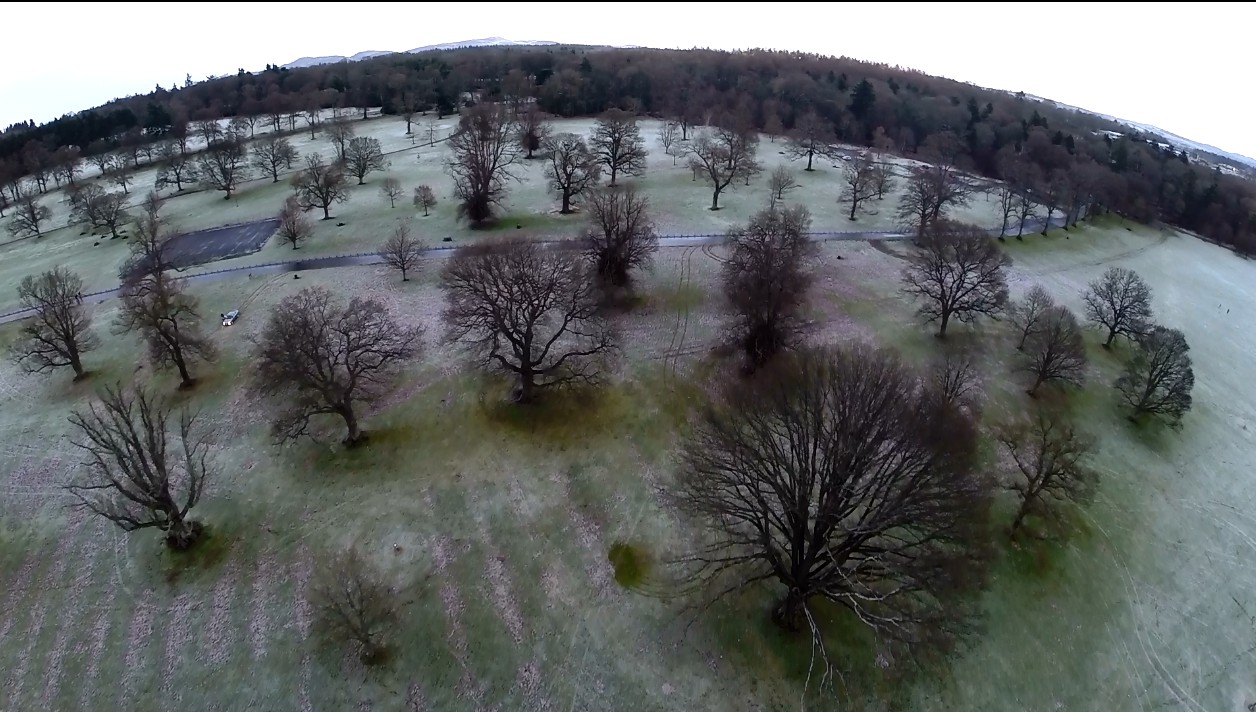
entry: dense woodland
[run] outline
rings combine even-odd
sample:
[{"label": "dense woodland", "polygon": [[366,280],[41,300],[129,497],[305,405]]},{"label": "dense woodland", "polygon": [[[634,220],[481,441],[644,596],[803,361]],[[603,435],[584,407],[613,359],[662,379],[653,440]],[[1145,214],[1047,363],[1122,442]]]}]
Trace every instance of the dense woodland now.
[{"label": "dense woodland", "polygon": [[119,149],[133,161],[161,159],[153,144],[186,137],[198,120],[237,116],[252,130],[259,124],[294,130],[319,108],[377,106],[408,118],[422,112],[452,113],[470,97],[481,100],[534,98],[542,110],[563,117],[594,115],[617,108],[676,121],[686,137],[693,126],[719,125],[793,136],[796,144],[818,148],[802,156],[808,159],[839,141],[947,163],[1024,188],[1038,203],[1069,215],[1085,208],[1108,209],[1141,221],[1161,221],[1194,231],[1247,254],[1256,253],[1256,188],[1246,179],[1224,174],[1146,136],[1105,134],[1123,127],[1036,100],[891,67],[847,59],[785,52],[548,47],[460,49],[287,70],[270,65],[265,71],[212,79],[123,99],[37,126],[17,124],[0,135],[0,189],[0,201],[15,202],[23,184],[32,184],[41,191],[74,177],[73,167],[85,158]]}]

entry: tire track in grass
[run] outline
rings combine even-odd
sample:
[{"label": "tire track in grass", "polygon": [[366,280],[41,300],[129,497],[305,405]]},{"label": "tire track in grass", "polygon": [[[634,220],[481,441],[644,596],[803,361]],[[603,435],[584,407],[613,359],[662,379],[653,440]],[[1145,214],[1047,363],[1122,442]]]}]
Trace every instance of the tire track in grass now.
[{"label": "tire track in grass", "polygon": [[175,676],[181,666],[182,658],[191,646],[192,638],[191,621],[200,604],[191,591],[185,590],[180,592],[170,600],[163,618],[163,625],[166,635],[159,689],[162,702],[172,708],[182,707],[184,686],[175,684]]},{"label": "tire track in grass", "polygon": [[[61,604],[64,586],[61,580],[66,571],[71,552],[81,548],[82,544],[78,535],[83,525],[83,519],[78,517],[57,543],[51,555],[51,564],[46,570],[34,592],[36,596],[30,611],[28,628],[21,638],[25,644],[10,672],[5,688],[7,698],[20,704],[21,698],[31,672],[31,663],[47,619],[49,608]],[[63,613],[58,609],[52,614],[59,617]]]},{"label": "tire track in grass", "polygon": [[[683,331],[687,330],[689,313],[690,309],[686,306],[683,310],[677,310],[668,347],[664,352],[664,365],[665,371],[669,371],[672,377],[675,377],[675,362],[678,357],[678,353],[683,345],[684,337]],[[682,250],[679,265],[679,280],[677,290],[683,300],[683,292],[690,282],[692,256],[698,247],[687,247]]]},{"label": "tire track in grass", "polygon": [[272,544],[268,544],[258,557],[253,575],[250,597],[248,631],[248,639],[249,649],[254,660],[258,660],[264,657],[269,636],[268,599],[276,588],[276,572],[279,566],[277,552]]},{"label": "tire track in grass", "polygon": [[72,636],[78,636],[81,630],[80,604],[84,591],[90,584],[96,569],[95,563],[101,558],[92,546],[98,539],[81,532],[84,527],[81,523],[70,536],[78,542],[74,576],[69,583],[69,592],[62,605],[61,623],[55,635],[45,668],[44,683],[39,706],[43,709],[54,709],[53,703],[59,692],[67,651]]},{"label": "tire track in grass", "polygon": [[213,587],[211,597],[211,609],[204,633],[204,645],[206,649],[206,660],[211,667],[221,666],[229,658],[239,636],[232,614],[232,605],[236,598],[241,568],[239,552],[228,553],[232,560],[220,575],[218,581]]},{"label": "tire track in grass", "polygon": [[296,557],[292,566],[295,598],[293,606],[292,624],[297,633],[297,645],[302,651],[299,666],[298,704],[301,712],[312,712],[313,706],[310,697],[310,688],[312,673],[310,655],[308,651],[310,633],[312,625],[312,613],[308,598],[313,565],[311,555],[304,545],[299,545],[296,551]]},{"label": "tire track in grass", "polygon": [[152,592],[146,589],[142,592],[133,609],[126,642],[125,666],[122,672],[123,682],[123,689],[118,709],[135,709],[134,699],[137,693],[136,680],[154,628],[155,605]]},{"label": "tire track in grass", "polygon": [[440,581],[440,596],[444,609],[448,631],[445,638],[455,659],[462,671],[457,684],[458,698],[472,702],[473,708],[481,708],[485,689],[474,680],[469,664],[468,653],[468,642],[463,617],[465,606],[461,592],[452,579],[450,570],[456,558],[452,542],[445,536],[439,534],[430,539],[429,546],[433,562],[433,572]]}]

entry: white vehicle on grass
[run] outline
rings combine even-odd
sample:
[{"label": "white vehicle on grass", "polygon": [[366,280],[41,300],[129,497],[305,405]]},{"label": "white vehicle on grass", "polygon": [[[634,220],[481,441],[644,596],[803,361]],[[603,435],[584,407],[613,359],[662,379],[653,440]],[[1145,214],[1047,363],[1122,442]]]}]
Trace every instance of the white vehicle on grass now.
[{"label": "white vehicle on grass", "polygon": [[225,327],[231,326],[239,317],[239,310],[236,309],[220,315],[222,319],[222,326]]}]

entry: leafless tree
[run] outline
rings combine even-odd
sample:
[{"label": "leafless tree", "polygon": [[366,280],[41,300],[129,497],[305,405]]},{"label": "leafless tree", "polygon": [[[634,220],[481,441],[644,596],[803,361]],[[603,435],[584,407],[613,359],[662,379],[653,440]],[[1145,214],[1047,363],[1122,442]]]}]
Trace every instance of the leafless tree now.
[{"label": "leafless tree", "polygon": [[378,254],[385,264],[401,273],[403,281],[408,281],[408,272],[416,270],[420,266],[426,245],[412,236],[408,225],[402,224],[397,226]]},{"label": "leafless tree", "polygon": [[550,188],[559,194],[562,202],[561,213],[568,214],[572,212],[570,204],[572,198],[581,194],[596,184],[601,176],[601,166],[581,136],[570,133],[561,133],[546,138],[545,149],[550,160],[546,168],[546,176],[550,182]]},{"label": "leafless tree", "polygon": [[114,162],[114,155],[106,152],[101,152],[88,156],[87,161],[97,168],[99,176],[103,176],[107,174]]},{"label": "leafless tree", "polygon": [[600,188],[590,192],[587,204],[589,224],[584,237],[585,250],[604,298],[613,300],[620,291],[631,286],[632,272],[648,266],[658,248],[658,237],[650,215],[648,199],[631,184],[620,189]]},{"label": "leafless tree", "polygon": [[945,219],[948,208],[965,206],[969,203],[972,189],[967,180],[952,166],[946,163],[911,166],[898,211],[898,217],[914,230],[918,239],[923,237],[933,224]]},{"label": "leafless tree", "polygon": [[1004,240],[1013,215],[1016,210],[1018,198],[1016,188],[1004,180],[995,185],[993,192],[999,203],[999,208],[1002,219],[999,237],[1000,242]]},{"label": "leafless tree", "polygon": [[790,135],[790,143],[786,148],[786,155],[795,160],[806,157],[807,163],[806,171],[814,171],[813,160],[817,155],[832,160],[836,159],[839,154],[831,125],[813,112],[809,112],[799,119]]},{"label": "leafless tree", "polygon": [[619,174],[638,176],[645,172],[648,153],[634,114],[618,109],[610,109],[597,120],[589,145],[597,161],[609,172],[609,186],[616,186]]},{"label": "leafless tree", "polygon": [[109,181],[113,183],[122,189],[124,195],[129,193],[129,187],[134,181],[134,169],[124,160],[116,160],[107,175]]},{"label": "leafless tree", "polygon": [[75,186],[77,177],[82,170],[82,152],[78,146],[63,146],[53,153],[54,175],[59,184],[63,180],[67,186],[71,188]]},{"label": "leafless tree", "polygon": [[943,348],[941,356],[935,359],[929,373],[929,384],[935,394],[946,403],[958,408],[975,418],[979,417],[982,405],[982,395],[979,385],[979,375],[977,363],[971,348],[961,347]]},{"label": "leafless tree", "polygon": [[407,88],[401,91],[397,107],[398,113],[406,122],[406,131],[405,135],[412,136],[412,124],[414,116],[418,112],[420,104],[417,93],[413,89]]},{"label": "leafless tree", "polygon": [[996,427],[995,437],[1009,453],[1018,470],[1016,483],[1010,487],[1019,495],[1020,505],[1010,528],[1014,535],[1018,530],[1028,514],[1050,517],[1054,508],[1067,501],[1084,504],[1092,498],[1098,478],[1098,474],[1084,463],[1094,445],[1091,440],[1077,431],[1064,411],[1058,408],[1039,407],[1033,416]]},{"label": "leafless tree", "polygon": [[325,164],[317,152],[306,158],[306,168],[294,176],[291,182],[300,206],[305,209],[321,209],[324,214],[323,220],[331,219],[330,208],[333,204],[346,202],[350,197],[347,181],[339,166]]},{"label": "leafless tree", "polygon": [[730,258],[722,264],[722,282],[724,293],[734,315],[730,333],[738,342],[747,357],[749,370],[755,370],[763,366],[777,353],[796,344],[806,328],[803,311],[813,279],[809,269],[809,262],[814,253],[814,244],[807,235],[811,222],[810,212],[801,205],[782,210],[769,208],[752,216],[745,227],[734,227],[726,237],[731,249]]},{"label": "leafless tree", "polygon": [[248,118],[241,116],[235,116],[229,122],[225,134],[229,139],[241,142],[248,141],[251,137],[251,123]]},{"label": "leafless tree", "polygon": [[33,194],[21,196],[13,206],[14,212],[6,229],[13,236],[17,238],[42,236],[44,224],[51,220],[51,213],[50,209],[39,203],[37,196]]},{"label": "leafless tree", "polygon": [[112,240],[119,237],[119,228],[131,218],[126,208],[127,202],[126,196],[118,193],[103,193],[95,200],[92,208],[95,220],[99,221],[99,226],[109,228]]},{"label": "leafless tree", "polygon": [[689,164],[696,174],[700,174],[711,184],[713,191],[711,210],[718,210],[720,194],[739,178],[743,179],[759,169],[755,159],[759,137],[751,131],[725,127],[717,127],[699,132],[691,142]]},{"label": "leafless tree", "polygon": [[1048,310],[1056,305],[1054,298],[1040,285],[1034,285],[1022,298],[1011,303],[1008,308],[1009,318],[1016,331],[1018,337],[1017,350],[1022,352],[1028,339],[1044,327],[1044,318]]},{"label": "leafless tree", "polygon": [[313,140],[317,137],[317,129],[321,108],[316,96],[309,100],[308,106],[300,113],[310,131],[310,139]]},{"label": "leafless tree", "polygon": [[911,256],[911,264],[903,271],[904,293],[922,301],[918,312],[927,322],[940,321],[938,337],[944,337],[951,318],[967,324],[982,316],[996,317],[1007,302],[1008,290],[1005,272],[1012,262],[981,229],[971,226],[943,221],[931,225],[919,252]]},{"label": "leafless tree", "polygon": [[156,528],[164,532],[166,546],[176,550],[186,550],[195,544],[203,530],[202,524],[188,515],[201,497],[207,479],[212,478],[214,472],[207,462],[208,444],[198,433],[197,415],[185,409],[178,416],[179,444],[172,449],[168,433],[172,410],[163,400],[141,388],[131,392],[118,385],[104,389],[100,402],[72,413],[68,419],[77,432],[72,443],[86,453],[86,475],[66,488],[77,500],[77,506],[107,519],[125,531]]},{"label": "leafless tree", "polygon": [[21,152],[21,160],[22,166],[38,188],[40,194],[46,193],[48,181],[52,174],[53,167],[51,154],[46,145],[41,141],[32,139],[25,144]]},{"label": "leafless tree", "polygon": [[1015,186],[1015,192],[1014,215],[1017,221],[1018,231],[1016,236],[1018,240],[1023,240],[1023,235],[1026,223],[1037,215],[1037,205],[1034,199],[1033,187],[1038,180],[1036,165],[1026,162],[1019,162],[1009,181]]},{"label": "leafless tree", "polygon": [[201,182],[212,189],[226,193],[223,199],[230,199],[238,184],[248,179],[247,151],[242,143],[232,140],[221,140],[197,156],[197,169]]},{"label": "leafless tree", "polygon": [[83,285],[81,278],[70,270],[58,266],[37,276],[25,276],[17,288],[21,307],[34,313],[22,322],[18,340],[10,348],[12,359],[28,372],[43,372],[67,366],[73,370],[75,382],[87,375],[81,363],[82,354],[97,348],[100,342],[92,330],[90,317],[81,307]]},{"label": "leafless tree", "polygon": [[85,183],[67,191],[67,195],[70,206],[70,218],[72,222],[86,223],[93,230],[102,226],[100,212],[100,203],[106,194],[106,190],[96,183]]},{"label": "leafless tree", "polygon": [[679,142],[681,139],[679,127],[675,122],[667,121],[659,128],[658,135],[658,140],[663,147],[665,154],[673,157],[673,165],[675,166],[680,155],[683,155],[684,151],[680,150]]},{"label": "leafless tree", "polygon": [[255,143],[252,150],[252,164],[265,174],[271,175],[273,184],[279,182],[280,171],[291,163],[299,154],[288,139],[272,134]]},{"label": "leafless tree", "polygon": [[424,185],[420,185],[415,188],[413,202],[416,207],[421,207],[424,211],[424,217],[429,216],[429,210],[437,204],[436,196],[430,186]]},{"label": "leafless tree", "polygon": [[1074,314],[1065,307],[1057,305],[1044,309],[1037,327],[1028,339],[1020,368],[1034,379],[1027,393],[1031,396],[1035,396],[1039,387],[1048,382],[1081,386],[1084,382],[1087,359],[1081,329]]},{"label": "leafless tree", "polygon": [[470,220],[474,228],[482,226],[492,217],[493,206],[498,204],[505,193],[504,180],[516,178],[511,169],[522,157],[518,142],[512,139],[516,132],[513,120],[505,107],[481,104],[464,113],[459,122],[459,128],[449,139],[451,154],[447,169],[454,181],[454,192],[459,201],[459,216]]},{"label": "leafless tree", "polygon": [[390,201],[390,208],[395,208],[395,203],[398,198],[404,195],[404,191],[399,180],[394,177],[388,177],[383,180],[380,187],[380,192],[382,196]]},{"label": "leafless tree", "polygon": [[207,147],[211,146],[225,139],[224,131],[218,121],[213,119],[206,119],[193,122],[192,129],[193,133],[204,141]]},{"label": "leafless tree", "polygon": [[882,161],[878,161],[874,163],[872,180],[876,190],[876,198],[879,200],[883,199],[885,195],[893,190],[896,185],[894,177],[894,172],[892,164]]},{"label": "leafless tree", "polygon": [[533,103],[521,112],[517,125],[517,131],[516,138],[522,150],[526,152],[525,159],[532,159],[535,151],[540,150],[545,144],[552,131],[552,126],[548,120],[548,116]]},{"label": "leafless tree", "polygon": [[804,350],[744,387],[730,388],[725,398],[703,408],[680,446],[680,466],[667,498],[697,534],[692,552],[680,559],[689,580],[709,590],[714,600],[764,581],[776,581],[781,592],[771,617],[785,629],[807,628],[827,663],[828,657],[815,603],[822,600],[849,610],[885,644],[914,655],[942,651],[969,631],[990,560],[985,528],[990,505],[990,487],[977,469],[977,431],[972,419],[936,396],[894,353],[862,347]]},{"label": "leafless tree", "polygon": [[174,185],[176,192],[181,192],[185,183],[192,183],[198,180],[195,161],[180,151],[174,142],[166,141],[161,144],[158,149],[158,157],[161,163],[156,175],[154,186],[158,190]]},{"label": "leafless tree", "polygon": [[1182,417],[1191,409],[1194,378],[1188,343],[1181,331],[1153,325],[1135,338],[1137,347],[1115,384],[1122,400],[1131,410],[1131,421],[1145,415],[1162,418],[1173,428],[1180,428]]},{"label": "leafless tree", "polygon": [[356,131],[352,123],[345,119],[335,119],[325,130],[325,134],[333,145],[337,163],[347,160],[349,143],[356,135]]},{"label": "leafless tree", "polygon": [[252,388],[280,408],[272,426],[275,436],[283,442],[307,434],[311,418],[318,415],[334,415],[342,418],[348,431],[343,443],[354,447],[366,438],[359,425],[356,404],[371,404],[387,390],[402,363],[414,358],[421,346],[422,329],[398,325],[379,301],[355,297],[344,307],[323,287],[311,287],[285,298],[274,308],[260,335],[254,340],[253,357],[256,367]]},{"label": "leafless tree", "polygon": [[1037,200],[1045,212],[1041,234],[1046,236],[1050,228],[1052,215],[1061,206],[1067,186],[1063,179],[1060,171],[1053,171],[1049,175],[1039,176],[1038,183],[1034,189]]},{"label": "leafless tree", "polygon": [[349,173],[358,179],[358,185],[364,184],[365,176],[372,172],[385,170],[390,166],[390,162],[384,157],[379,140],[372,137],[355,137],[350,140],[345,151],[344,161]]},{"label": "leafless tree", "polygon": [[480,243],[459,248],[449,260],[441,276],[447,302],[443,317],[448,329],[447,340],[466,343],[488,368],[503,371],[519,380],[513,399],[521,404],[534,401],[540,391],[576,384],[599,383],[618,345],[611,325],[600,316],[594,276],[578,252],[558,245],[544,245],[528,240],[514,240],[495,243]]},{"label": "leafless tree", "polygon": [[1152,321],[1151,290],[1145,281],[1134,271],[1119,267],[1109,267],[1099,280],[1091,282],[1083,294],[1087,319],[1107,329],[1108,335],[1103,347],[1109,348],[1116,337],[1122,335],[1133,338],[1147,330]]},{"label": "leafless tree", "polygon": [[295,250],[312,235],[312,227],[305,215],[304,210],[295,196],[289,196],[285,201],[278,215],[279,225],[276,234],[283,241],[292,245],[292,249]]},{"label": "leafless tree", "polygon": [[777,203],[783,201],[786,193],[791,190],[798,188],[799,184],[790,171],[784,166],[778,166],[773,172],[769,179],[769,184],[770,198],[769,202],[771,207],[776,207]]},{"label": "leafless tree", "polygon": [[854,157],[845,163],[843,170],[843,185],[841,199],[851,204],[848,219],[854,221],[862,206],[866,210],[865,202],[877,195],[877,184],[876,165],[870,156],[865,153]]},{"label": "leafless tree", "polygon": [[200,317],[197,299],[184,292],[178,280],[165,269],[152,269],[147,273],[124,283],[120,290],[122,304],[115,325],[118,334],[138,334],[147,344],[150,361],[158,368],[175,368],[179,373],[181,390],[196,385],[191,373],[191,365],[198,361],[214,361],[218,352],[214,345],[200,330]]},{"label": "leafless tree", "polygon": [[314,613],[316,632],[331,643],[357,645],[361,662],[368,665],[378,664],[386,658],[390,639],[399,625],[400,613],[397,593],[380,570],[373,566],[355,546],[330,556],[323,557],[313,576],[309,602]]}]

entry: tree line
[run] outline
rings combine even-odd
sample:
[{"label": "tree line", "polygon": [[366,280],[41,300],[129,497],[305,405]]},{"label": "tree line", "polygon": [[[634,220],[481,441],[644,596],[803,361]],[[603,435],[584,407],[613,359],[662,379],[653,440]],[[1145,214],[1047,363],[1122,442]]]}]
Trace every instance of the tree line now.
[{"label": "tree line", "polygon": [[960,168],[1022,186],[1049,210],[1076,211],[1098,205],[1144,222],[1161,219],[1249,253],[1256,251],[1256,223],[1251,208],[1255,194],[1250,182],[1192,161],[1184,152],[1162,146],[1151,137],[1097,118],[1063,110],[1017,95],[975,87],[915,72],[847,59],[786,52],[545,47],[541,48],[470,48],[417,55],[384,56],[361,62],[238,74],[122,99],[38,126],[18,125],[0,135],[0,184],[22,175],[32,176],[43,189],[75,152],[87,157],[119,149],[137,154],[158,139],[185,136],[196,122],[228,115],[251,127],[261,122],[294,129],[303,116],[312,128],[319,109],[378,106],[409,121],[420,112],[452,113],[465,103],[477,101],[534,101],[539,108],[558,117],[586,116],[617,109],[674,120],[685,140],[693,126],[717,124],[795,136],[810,169],[837,141],[915,156],[932,139],[955,145],[948,158]]}]

